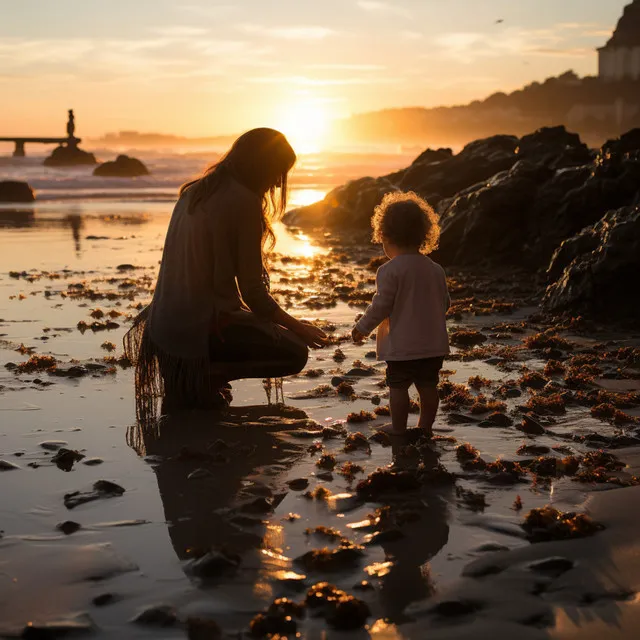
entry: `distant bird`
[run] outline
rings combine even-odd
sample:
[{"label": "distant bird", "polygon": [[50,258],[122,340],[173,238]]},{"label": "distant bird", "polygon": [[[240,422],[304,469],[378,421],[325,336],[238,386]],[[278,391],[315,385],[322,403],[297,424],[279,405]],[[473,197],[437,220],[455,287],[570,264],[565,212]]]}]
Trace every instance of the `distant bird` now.
[{"label": "distant bird", "polygon": [[496,20],[495,24],[500,24],[504,23],[504,19],[500,19]]}]

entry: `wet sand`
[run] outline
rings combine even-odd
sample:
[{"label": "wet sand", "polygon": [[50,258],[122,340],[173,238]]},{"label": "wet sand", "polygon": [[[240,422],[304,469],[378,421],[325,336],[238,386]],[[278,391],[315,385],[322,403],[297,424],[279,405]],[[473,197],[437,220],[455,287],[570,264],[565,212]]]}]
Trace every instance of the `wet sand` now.
[{"label": "wet sand", "polygon": [[[450,331],[478,331],[484,340],[477,350],[456,346],[443,380],[466,386],[470,394],[505,403],[512,426],[477,426],[490,412],[474,414],[468,404],[441,410],[436,425],[440,462],[457,477],[454,483],[424,482],[417,491],[367,498],[355,488],[369,474],[394,462],[396,471],[437,464],[437,458],[417,449],[371,443],[345,453],[345,435],[361,432],[367,439],[389,418],[381,415],[365,422],[346,422],[347,416],[386,405],[382,367],[369,357],[374,342],[358,347],[343,339],[371,294],[374,274],[366,265],[378,252],[361,246],[335,247],[281,231],[273,279],[274,290],[297,314],[331,324],[336,345],[312,354],[306,372],[283,383],[288,410],[268,405],[262,380],[234,382],[231,414],[196,413],[172,416],[154,434],[135,426],[132,373],[121,360],[121,340],[130,318],[150,297],[171,205],[166,203],[49,203],[30,212],[0,212],[0,444],[2,496],[0,515],[0,634],[18,638],[29,621],[36,626],[61,620],[98,629],[105,638],[184,637],[187,619],[213,619],[227,633],[248,632],[250,621],[278,596],[300,601],[312,585],[326,580],[367,603],[371,613],[361,634],[384,638],[450,637],[589,637],[633,637],[636,587],[634,505],[638,488],[617,488],[613,483],[578,482],[564,471],[545,476],[541,465],[512,473],[471,469],[455,448],[469,441],[487,463],[500,458],[525,464],[539,454],[516,453],[523,444],[547,448],[546,457],[581,456],[599,446],[620,446],[620,433],[633,440],[637,424],[613,425],[593,415],[588,405],[569,401],[560,413],[536,416],[544,432],[536,436],[516,430],[529,399],[539,391],[522,382],[528,370],[541,372],[550,358],[522,342],[548,327],[535,318],[535,297],[521,282],[452,274],[452,291],[459,313],[450,319]],[[530,544],[521,526],[525,512],[548,503],[563,511],[587,510],[608,528],[586,539]],[[621,363],[617,377],[610,358],[583,388],[638,392],[638,364]],[[560,335],[573,343],[572,351],[600,353],[636,344],[626,336],[596,332],[578,334],[568,326]],[[336,571],[317,570],[298,560],[312,549],[337,548],[353,545],[353,557]],[[525,565],[550,556],[562,556],[576,563],[542,587],[537,574]],[[100,479],[124,488],[99,492],[99,499],[68,508],[64,495],[87,491]],[[303,637],[319,637],[328,627],[324,618],[308,616],[297,622]],[[634,484],[636,450],[622,449],[613,452],[632,467],[616,472],[627,484]],[[166,605],[152,626],[129,621],[153,605]],[[382,530],[369,515],[388,504],[396,523]],[[33,354],[55,357],[55,371],[47,371],[43,362],[15,370]],[[61,447],[86,456],[72,464],[51,462]],[[500,566],[482,578],[462,575],[477,562]],[[337,394],[333,378],[345,376],[355,389],[352,397]],[[198,560],[213,547],[217,554],[203,572]],[[323,532],[305,533],[321,525],[341,532],[331,540]],[[568,391],[561,375],[548,375],[561,391]],[[640,412],[634,403],[622,410],[633,420]],[[470,606],[433,607],[448,601],[477,603]],[[522,395],[505,397],[500,385],[518,389]],[[319,486],[331,493],[310,499]],[[519,495],[523,510],[511,508]],[[354,588],[366,579],[370,589]],[[466,385],[475,376],[480,387]]]}]

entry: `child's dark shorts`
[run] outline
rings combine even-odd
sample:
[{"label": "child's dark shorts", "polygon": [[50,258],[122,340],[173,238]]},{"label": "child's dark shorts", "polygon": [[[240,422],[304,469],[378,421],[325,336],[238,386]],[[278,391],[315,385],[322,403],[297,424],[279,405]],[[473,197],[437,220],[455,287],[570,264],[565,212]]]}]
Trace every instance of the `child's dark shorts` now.
[{"label": "child's dark shorts", "polygon": [[439,373],[443,365],[444,357],[434,357],[415,360],[401,361],[388,361],[386,379],[389,387],[399,389],[407,389],[413,384],[422,387],[437,387],[439,380]]}]

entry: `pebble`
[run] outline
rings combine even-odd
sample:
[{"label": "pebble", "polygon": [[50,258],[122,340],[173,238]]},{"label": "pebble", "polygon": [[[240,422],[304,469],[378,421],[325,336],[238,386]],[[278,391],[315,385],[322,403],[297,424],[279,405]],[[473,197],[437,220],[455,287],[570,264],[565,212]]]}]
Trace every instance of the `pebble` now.
[{"label": "pebble", "polygon": [[236,570],[240,563],[240,559],[222,552],[213,550],[207,553],[203,556],[190,562],[185,568],[186,572],[200,578],[215,578]]},{"label": "pebble", "polygon": [[56,525],[56,529],[60,531],[66,535],[70,535],[76,532],[82,528],[80,524],[76,522],[72,521],[65,521]]},{"label": "pebble", "polygon": [[56,451],[68,445],[67,441],[56,441],[53,440],[49,441],[40,442],[39,446],[44,449],[50,451]]},{"label": "pebble", "polygon": [[287,482],[287,484],[291,490],[296,491],[301,491],[307,488],[309,484],[308,479],[304,478],[298,478]]},{"label": "pebble", "polygon": [[0,472],[6,471],[19,470],[20,468],[19,466],[14,463],[8,461],[2,460],[0,460]]},{"label": "pebble", "polygon": [[88,466],[95,466],[103,463],[104,461],[100,458],[96,457],[92,457],[90,458],[86,458],[82,463]]},{"label": "pebble", "polygon": [[170,605],[162,605],[153,605],[143,610],[134,617],[131,622],[144,625],[166,627],[171,626],[177,622],[177,614],[175,608]]},{"label": "pebble", "polygon": [[517,429],[529,435],[541,435],[545,433],[545,429],[541,424],[531,417],[527,415],[523,415],[523,419],[521,424],[516,426]]}]

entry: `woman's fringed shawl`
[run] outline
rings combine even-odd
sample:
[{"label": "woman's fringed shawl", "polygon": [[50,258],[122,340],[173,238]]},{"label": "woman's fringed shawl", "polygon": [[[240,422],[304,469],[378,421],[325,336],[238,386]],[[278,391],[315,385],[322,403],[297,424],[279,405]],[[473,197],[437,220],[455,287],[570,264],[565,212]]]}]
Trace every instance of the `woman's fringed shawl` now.
[{"label": "woman's fringed shawl", "polygon": [[131,361],[134,367],[135,384],[136,416],[139,423],[151,425],[156,423],[161,413],[160,406],[163,400],[182,407],[205,407],[211,400],[214,389],[211,383],[210,369],[211,365],[208,356],[201,358],[184,358],[167,354],[152,341],[148,329],[148,320],[151,306],[147,306],[135,319],[132,327],[124,337],[124,348],[126,357]]},{"label": "woman's fringed shawl", "polygon": [[184,408],[210,408],[216,399],[221,373],[211,370],[209,346],[211,331],[220,329],[221,318],[227,318],[234,324],[251,323],[272,332],[270,320],[278,307],[266,284],[262,252],[263,222],[261,198],[231,178],[205,202],[191,210],[188,190],[176,203],[168,229],[160,269],[152,303],[140,313],[125,338],[125,352],[135,367],[136,407],[138,418],[145,421],[157,417],[161,398],[165,409]]}]

